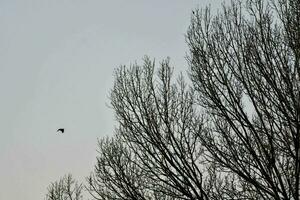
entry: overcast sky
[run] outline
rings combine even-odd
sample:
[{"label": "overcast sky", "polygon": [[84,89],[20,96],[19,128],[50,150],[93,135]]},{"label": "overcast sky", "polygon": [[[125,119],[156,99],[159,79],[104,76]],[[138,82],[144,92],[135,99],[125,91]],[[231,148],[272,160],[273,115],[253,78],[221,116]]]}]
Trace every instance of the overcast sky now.
[{"label": "overcast sky", "polygon": [[[218,7],[220,0],[211,1],[199,0],[126,0],[113,1],[89,0],[0,0],[0,120],[0,199],[19,200],[33,200],[44,199],[49,184],[65,174],[72,173],[76,179],[83,180],[92,170],[96,160],[97,138],[113,134],[115,124],[112,110],[107,105],[109,101],[108,96],[113,83],[113,70],[122,64],[140,63],[144,55],[148,55],[158,61],[169,56],[176,72],[184,71],[188,68],[184,57],[188,50],[185,41],[184,35],[188,27],[192,9],[206,6],[209,2],[213,8]],[[59,128],[65,128],[65,134],[59,134],[55,132]]]}]

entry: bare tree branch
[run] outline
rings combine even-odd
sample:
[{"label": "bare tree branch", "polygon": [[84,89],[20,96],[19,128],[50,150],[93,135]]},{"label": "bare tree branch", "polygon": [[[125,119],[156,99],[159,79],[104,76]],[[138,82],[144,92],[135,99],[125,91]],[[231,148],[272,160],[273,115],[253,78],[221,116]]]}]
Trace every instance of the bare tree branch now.
[{"label": "bare tree branch", "polygon": [[82,191],[83,187],[82,184],[78,184],[73,178],[72,175],[69,174],[60,179],[60,180],[50,184],[50,185],[48,188],[48,192],[46,195],[46,200],[82,200]]},{"label": "bare tree branch", "polygon": [[[244,197],[248,198],[255,193],[254,199],[299,199],[299,178],[300,112],[299,95],[300,89],[299,62],[300,20],[300,6],[299,1],[283,1],[273,2],[272,7],[269,1],[247,1],[246,7],[242,7],[242,3],[232,3],[230,7],[224,7],[224,12],[213,18],[209,16],[209,10],[201,11],[196,11],[192,18],[192,22],[187,35],[187,40],[191,52],[188,58],[190,69],[190,74],[198,99],[199,104],[207,110],[207,117],[206,132],[198,132],[202,142],[209,154],[207,158],[218,165],[217,170],[222,174],[235,174],[240,179],[236,179],[231,193],[241,191],[234,198]],[[278,15],[278,19],[273,15],[274,10]],[[242,186],[247,182],[247,187]]]}]

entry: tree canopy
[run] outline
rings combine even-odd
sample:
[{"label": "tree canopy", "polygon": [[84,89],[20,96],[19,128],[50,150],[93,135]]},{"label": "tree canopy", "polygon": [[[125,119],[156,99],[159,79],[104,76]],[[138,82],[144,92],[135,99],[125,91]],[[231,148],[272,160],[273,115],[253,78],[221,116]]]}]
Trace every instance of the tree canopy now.
[{"label": "tree canopy", "polygon": [[189,66],[188,75],[191,81],[190,85],[185,82],[183,74],[175,79],[169,59],[164,60],[156,67],[156,63],[146,56],[142,65],[136,64],[129,67],[122,66],[115,71],[115,80],[110,97],[118,126],[113,137],[99,139],[99,153],[93,173],[87,179],[86,188],[95,199],[169,200],[186,199],[213,200],[222,199],[249,199],[300,200],[300,194],[300,21],[300,0],[280,0],[274,1],[248,0],[243,2],[233,1],[228,5],[224,5],[222,10],[212,17],[209,8],[201,10],[197,9],[192,13],[191,22],[186,35],[186,39],[189,49],[187,60]]},{"label": "tree canopy", "polygon": [[81,200],[83,199],[82,194],[83,189],[83,185],[76,182],[72,176],[73,175],[69,174],[60,179],[60,180],[50,184],[50,185],[48,188],[48,192],[46,196],[46,200]]}]

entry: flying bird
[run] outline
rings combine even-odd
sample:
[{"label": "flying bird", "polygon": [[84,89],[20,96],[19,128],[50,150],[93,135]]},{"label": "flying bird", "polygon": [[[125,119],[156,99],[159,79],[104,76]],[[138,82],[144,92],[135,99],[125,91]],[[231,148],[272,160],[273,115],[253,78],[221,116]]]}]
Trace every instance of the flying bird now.
[{"label": "flying bird", "polygon": [[61,131],[59,132],[64,133],[64,128],[61,128],[57,130],[57,132]]}]

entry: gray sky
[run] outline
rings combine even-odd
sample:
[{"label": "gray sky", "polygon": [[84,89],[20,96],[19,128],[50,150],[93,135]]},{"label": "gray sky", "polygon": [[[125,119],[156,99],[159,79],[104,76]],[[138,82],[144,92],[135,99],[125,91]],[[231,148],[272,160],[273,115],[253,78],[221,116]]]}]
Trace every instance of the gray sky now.
[{"label": "gray sky", "polygon": [[[192,8],[203,7],[209,3],[214,7],[220,4],[220,0],[211,1],[199,0],[154,0],[150,1],[132,0],[107,1],[95,0],[0,0],[0,93],[0,123],[1,127],[0,138],[0,199],[21,200],[44,199],[46,189],[49,184],[65,174],[72,173],[76,179],[83,180],[93,168],[96,159],[97,138],[112,134],[115,125],[113,111],[106,106],[109,102],[108,95],[113,83],[113,70],[121,64],[140,63],[143,56],[148,55],[158,61],[169,56],[176,71],[184,71],[188,68],[184,57],[188,49],[185,42],[184,35],[188,27]],[[57,134],[56,129],[62,127],[66,129],[64,134]]]}]

